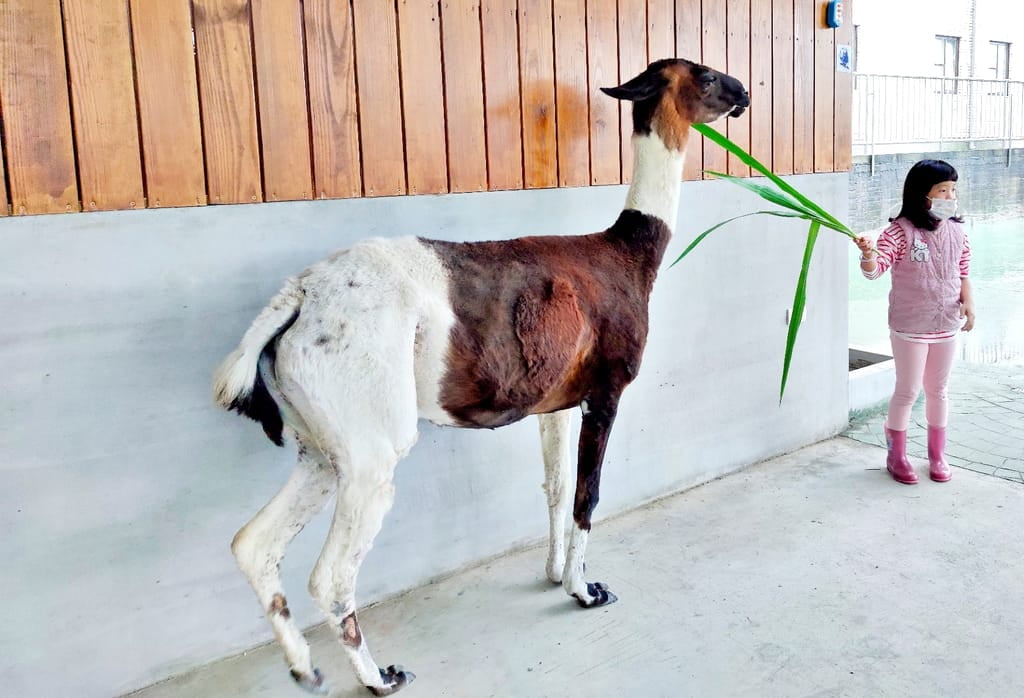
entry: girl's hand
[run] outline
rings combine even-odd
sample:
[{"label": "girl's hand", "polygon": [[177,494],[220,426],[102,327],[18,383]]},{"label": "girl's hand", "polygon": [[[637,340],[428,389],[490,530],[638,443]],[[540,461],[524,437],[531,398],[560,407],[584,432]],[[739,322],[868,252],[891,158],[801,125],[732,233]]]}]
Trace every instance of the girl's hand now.
[{"label": "girl's hand", "polygon": [[966,321],[962,327],[962,330],[966,332],[973,329],[975,322],[975,315],[973,303],[961,303],[960,308],[960,318],[966,318]]},{"label": "girl's hand", "polygon": [[866,235],[861,235],[854,239],[854,242],[861,252],[862,256],[866,257],[870,257],[874,250],[874,244],[872,239]]}]

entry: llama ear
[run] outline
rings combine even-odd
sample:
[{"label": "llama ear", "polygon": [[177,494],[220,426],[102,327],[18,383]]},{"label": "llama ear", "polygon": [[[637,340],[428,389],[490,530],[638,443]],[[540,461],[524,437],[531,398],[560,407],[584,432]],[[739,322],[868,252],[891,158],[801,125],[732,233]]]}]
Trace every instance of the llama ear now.
[{"label": "llama ear", "polygon": [[602,92],[617,99],[633,101],[641,101],[657,94],[664,88],[666,81],[661,75],[659,71],[645,70],[644,72],[618,87],[608,88],[600,88]]}]

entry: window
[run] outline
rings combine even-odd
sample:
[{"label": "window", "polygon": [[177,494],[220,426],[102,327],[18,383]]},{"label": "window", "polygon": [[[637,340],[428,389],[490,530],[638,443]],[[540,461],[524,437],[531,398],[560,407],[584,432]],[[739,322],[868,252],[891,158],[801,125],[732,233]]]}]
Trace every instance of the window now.
[{"label": "window", "polygon": [[[989,70],[993,72],[993,79],[1003,81],[1008,80],[1009,76],[1009,53],[1010,45],[1008,42],[990,41],[992,64]],[[1008,84],[1004,82],[1000,83],[990,84],[990,89],[989,94],[996,95],[1008,95]]]},{"label": "window", "polygon": [[1009,57],[1010,43],[998,41],[990,41],[990,46],[994,49],[993,65],[991,69],[994,73],[994,78],[998,80],[1005,80],[1009,79]]},{"label": "window", "polygon": [[952,79],[942,81],[942,91],[948,93],[956,93],[959,73],[959,56],[960,38],[951,36],[935,35],[939,45],[939,62],[935,64],[938,69],[938,73],[940,77]]}]

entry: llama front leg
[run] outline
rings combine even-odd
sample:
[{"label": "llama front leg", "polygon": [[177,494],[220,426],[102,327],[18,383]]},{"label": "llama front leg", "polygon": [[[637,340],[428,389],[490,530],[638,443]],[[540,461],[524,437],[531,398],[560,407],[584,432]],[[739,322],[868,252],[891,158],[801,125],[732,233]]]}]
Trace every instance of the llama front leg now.
[{"label": "llama front leg", "polygon": [[361,564],[381,526],[383,518],[393,503],[394,489],[391,478],[396,459],[360,472],[341,467],[337,506],[327,540],[310,579],[310,593],[327,618],[330,626],[337,634],[359,681],[377,696],[390,695],[414,680],[415,675],[393,665],[381,670],[372,657],[367,643],[361,631],[356,612],[355,586]]},{"label": "llama front leg", "polygon": [[561,583],[565,564],[566,517],[569,506],[569,497],[571,490],[568,486],[570,467],[569,436],[570,410],[563,410],[555,413],[539,415],[539,422],[545,472],[544,490],[546,494],[549,510],[549,547],[546,568],[547,577],[556,584]]},{"label": "llama front leg", "polygon": [[303,687],[315,692],[326,692],[320,672],[312,666],[309,646],[290,614],[280,577],[279,566],[287,546],[295,536],[323,506],[336,487],[337,479],[335,469],[313,448],[300,444],[297,464],[288,481],[266,506],[234,536],[231,547],[239,567],[249,580],[283,650],[293,678]]},{"label": "llama front leg", "polygon": [[567,593],[574,597],[581,606],[590,608],[614,603],[618,598],[601,582],[589,583],[584,580],[586,546],[591,526],[591,517],[599,499],[601,468],[608,438],[616,414],[618,397],[599,400],[588,398],[584,403],[578,455],[576,492],[573,512],[574,524],[571,534],[562,584]]}]

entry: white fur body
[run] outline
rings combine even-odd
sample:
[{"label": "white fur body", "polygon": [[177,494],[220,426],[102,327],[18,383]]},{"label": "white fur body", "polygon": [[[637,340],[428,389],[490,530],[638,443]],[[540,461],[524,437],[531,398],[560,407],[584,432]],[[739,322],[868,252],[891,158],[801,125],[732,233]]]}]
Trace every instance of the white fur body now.
[{"label": "white fur body", "polygon": [[[232,547],[240,566],[252,584],[264,609],[270,609],[276,593],[283,597],[278,566],[286,545],[337,489],[337,506],[327,541],[310,578],[310,594],[341,636],[344,622],[356,610],[355,585],[358,570],[393,500],[393,468],[416,442],[419,417],[447,426],[455,422],[440,405],[440,388],[454,315],[449,304],[449,276],[435,254],[417,238],[370,239],[329,257],[289,281],[258,318],[215,375],[215,396],[223,404],[243,386],[251,386],[257,370],[280,409],[286,430],[299,442],[300,458],[294,476],[259,514],[237,534]],[[323,689],[310,661],[309,647],[292,619],[267,611],[291,669],[306,688]],[[386,684],[370,654],[365,640],[345,648],[355,673],[365,686],[385,688]],[[258,361],[263,347],[294,315],[294,322],[278,340],[274,362]]]},{"label": "white fur body", "polygon": [[[404,405],[390,418],[407,421],[412,407],[417,416],[444,426],[456,423],[440,405],[439,388],[446,367],[445,362],[454,315],[449,302],[449,276],[434,252],[415,237],[366,240],[309,268],[298,278],[304,292],[303,311],[279,343],[276,366],[278,384],[286,400],[305,399],[327,412],[343,413],[346,405],[361,404],[367,394],[360,389],[368,383],[377,386],[373,392],[384,402],[396,401]],[[398,379],[412,380],[415,392],[391,392],[404,390]],[[396,362],[413,373],[403,377],[394,375]],[[325,388],[326,383],[342,388],[339,394]],[[400,351],[404,357],[389,356]]]}]

